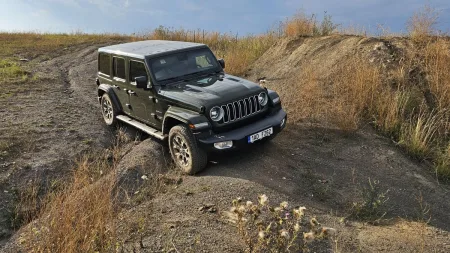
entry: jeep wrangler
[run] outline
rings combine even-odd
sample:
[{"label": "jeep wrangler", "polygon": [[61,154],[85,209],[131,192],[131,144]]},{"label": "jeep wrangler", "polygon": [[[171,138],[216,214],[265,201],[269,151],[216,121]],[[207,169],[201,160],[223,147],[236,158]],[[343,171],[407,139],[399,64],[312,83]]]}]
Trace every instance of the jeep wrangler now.
[{"label": "jeep wrangler", "polygon": [[104,121],[111,126],[119,121],[132,126],[160,140],[168,140],[169,149],[176,166],[188,174],[195,174],[206,166],[208,152],[240,148],[271,139],[285,127],[287,115],[281,106],[280,98],[276,92],[264,88],[253,82],[224,73],[225,63],[223,59],[217,59],[209,48],[203,44],[183,42],[150,40],[103,47],[98,50],[98,72],[97,76],[98,96]]}]

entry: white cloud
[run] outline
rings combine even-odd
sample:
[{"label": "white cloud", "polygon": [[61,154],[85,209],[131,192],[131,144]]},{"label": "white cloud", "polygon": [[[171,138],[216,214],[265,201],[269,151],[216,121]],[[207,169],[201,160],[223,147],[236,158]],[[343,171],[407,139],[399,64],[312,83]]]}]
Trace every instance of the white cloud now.
[{"label": "white cloud", "polygon": [[33,11],[31,14],[33,17],[40,18],[44,17],[49,15],[49,11],[45,9],[38,9],[40,10]]}]

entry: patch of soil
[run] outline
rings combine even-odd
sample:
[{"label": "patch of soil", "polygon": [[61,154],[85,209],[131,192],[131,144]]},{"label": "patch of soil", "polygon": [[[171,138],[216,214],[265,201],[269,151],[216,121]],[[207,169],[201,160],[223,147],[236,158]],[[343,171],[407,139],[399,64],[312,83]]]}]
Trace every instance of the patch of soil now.
[{"label": "patch of soil", "polygon": [[0,245],[10,236],[15,226],[14,222],[19,192],[24,190],[28,181],[37,181],[44,189],[54,181],[63,179],[70,171],[76,158],[87,152],[96,152],[110,146],[115,132],[105,127],[101,117],[100,107],[96,98],[97,94],[95,79],[97,68],[96,51],[99,46],[85,45],[78,45],[76,49],[69,52],[61,51],[58,57],[44,62],[31,61],[22,66],[34,74],[38,79],[19,83],[9,84],[3,84],[1,89],[19,89],[13,96],[0,98],[2,104],[0,126],[0,143],[7,143],[5,155],[0,157]]}]

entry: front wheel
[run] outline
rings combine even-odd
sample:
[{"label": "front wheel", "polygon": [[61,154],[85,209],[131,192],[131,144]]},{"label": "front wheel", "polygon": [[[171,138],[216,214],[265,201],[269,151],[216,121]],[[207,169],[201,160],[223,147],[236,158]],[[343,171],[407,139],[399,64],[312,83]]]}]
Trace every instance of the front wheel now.
[{"label": "front wheel", "polygon": [[189,128],[185,125],[177,125],[170,130],[169,135],[169,146],[172,157],[177,167],[181,169],[184,173],[192,175],[197,173],[202,170],[206,166],[207,162],[207,155],[205,151],[198,147],[197,143],[192,133]]}]

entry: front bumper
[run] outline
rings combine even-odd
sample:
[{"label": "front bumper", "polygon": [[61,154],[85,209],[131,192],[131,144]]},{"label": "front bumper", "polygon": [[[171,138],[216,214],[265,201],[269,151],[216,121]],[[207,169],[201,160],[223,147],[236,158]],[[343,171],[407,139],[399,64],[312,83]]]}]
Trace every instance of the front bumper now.
[{"label": "front bumper", "polygon": [[[196,138],[200,147],[208,151],[220,151],[214,147],[214,143],[228,141],[233,141],[233,147],[227,150],[238,148],[251,144],[248,141],[248,136],[259,132],[269,128],[273,126],[273,135],[277,135],[286,126],[287,116],[286,112],[282,108],[276,112],[271,114],[256,122],[224,133],[216,134],[211,131],[207,133],[200,133],[196,134]],[[282,126],[281,123],[284,118],[285,122]],[[261,141],[256,141],[255,144]]]}]

